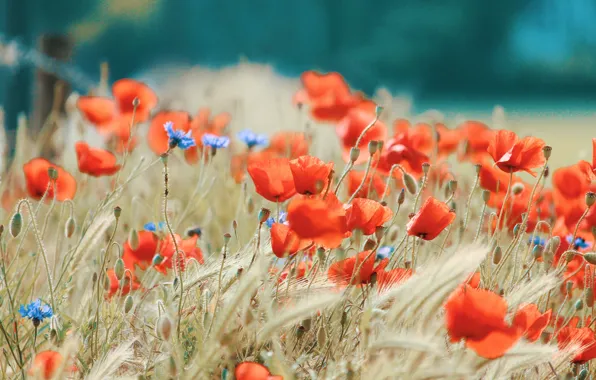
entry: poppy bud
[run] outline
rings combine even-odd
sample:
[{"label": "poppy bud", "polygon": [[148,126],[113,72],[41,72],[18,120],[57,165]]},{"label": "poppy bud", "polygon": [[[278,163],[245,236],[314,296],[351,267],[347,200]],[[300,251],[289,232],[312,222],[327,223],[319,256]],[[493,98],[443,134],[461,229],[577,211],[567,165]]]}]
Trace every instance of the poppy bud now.
[{"label": "poppy bud", "polygon": [[543,173],[544,178],[547,178],[549,175],[550,171],[549,166],[546,166],[544,170],[544,175]]},{"label": "poppy bud", "polygon": [[570,294],[573,288],[573,282],[571,281],[567,281],[566,284],[566,293],[569,294]]},{"label": "poppy bud", "polygon": [[322,263],[325,259],[325,248],[321,247],[319,247],[316,252],[318,260]]},{"label": "poppy bud", "polygon": [[177,366],[175,360],[173,356],[170,356],[169,359],[169,369],[171,378],[173,378],[177,377]]},{"label": "poppy bud", "polygon": [[128,242],[132,250],[135,251],[139,248],[139,238],[138,233],[136,229],[131,229],[129,236]]},{"label": "poppy bud", "polygon": [[320,328],[318,329],[317,336],[317,343],[319,347],[320,348],[324,347],[326,342],[326,335],[324,327],[324,324],[321,324]]},{"label": "poppy bud", "polygon": [[398,227],[394,226],[390,229],[389,237],[389,241],[391,242],[395,242],[395,241],[398,237],[399,230]]},{"label": "poppy bud", "polygon": [[224,239],[224,245],[227,246],[231,238],[231,234],[229,233],[225,233],[223,237]]},{"label": "poppy bud", "polygon": [[379,118],[384,109],[382,106],[378,105],[376,105],[375,112],[376,117]]},{"label": "poppy bud", "polygon": [[378,142],[375,140],[371,140],[368,144],[368,151],[371,156],[375,154],[377,152],[378,148]]},{"label": "poppy bud", "polygon": [[511,190],[514,195],[519,195],[524,189],[524,185],[521,183],[516,183],[512,185],[512,190]]},{"label": "poppy bud", "polygon": [[560,243],[560,237],[558,236],[553,236],[549,241],[549,251],[553,254],[558,250]]},{"label": "poppy bud", "polygon": [[378,140],[377,143],[378,147],[378,151],[380,151],[381,152],[384,146],[384,141],[382,140]]},{"label": "poppy bud", "polygon": [[482,168],[482,165],[480,164],[476,164],[475,167],[475,171],[477,175],[479,175]]},{"label": "poppy bud", "polygon": [[364,250],[366,251],[371,250],[375,247],[376,243],[375,241],[371,239],[367,239],[366,243],[365,241]]},{"label": "poppy bud", "polygon": [[585,200],[587,207],[590,207],[595,203],[596,199],[596,194],[593,192],[587,192],[585,196]]},{"label": "poppy bud", "polygon": [[352,147],[350,151],[350,160],[353,164],[359,157],[360,153],[360,149],[356,147]]},{"label": "poppy bud", "polygon": [[398,205],[402,205],[404,203],[405,199],[405,189],[402,188],[399,195],[398,196]]},{"label": "poppy bud", "polygon": [[502,258],[502,250],[500,246],[497,246],[494,251],[493,254],[493,264],[498,265],[500,262]]},{"label": "poppy bud", "polygon": [[583,301],[581,298],[577,300],[574,305],[576,311],[577,309],[578,311],[583,309]]},{"label": "poppy bud", "polygon": [[252,197],[249,197],[247,203],[247,210],[248,214],[252,214],[254,211],[255,206]]},{"label": "poppy bud", "polygon": [[489,202],[491,194],[490,191],[486,190],[483,190],[482,193],[482,198],[485,204]]},{"label": "poppy bud", "polygon": [[153,257],[152,262],[152,266],[156,266],[161,264],[164,258],[159,254],[157,254]]},{"label": "poppy bud", "polygon": [[537,260],[542,257],[542,250],[540,246],[537,245],[533,247],[533,249],[532,253],[535,260]]},{"label": "poppy bud", "polygon": [[140,105],[140,99],[137,97],[135,97],[132,102],[133,107],[136,108]]},{"label": "poppy bud", "polygon": [[546,160],[548,160],[550,158],[552,150],[552,147],[550,146],[545,146],[541,149],[543,150],[543,154]]},{"label": "poppy bud", "polygon": [[70,238],[73,234],[75,230],[76,226],[76,222],[75,222],[74,218],[70,217],[67,221],[65,227],[65,234],[66,238]]},{"label": "poppy bud", "polygon": [[11,219],[10,226],[9,231],[10,229],[10,232],[13,237],[17,237],[19,234],[21,230],[22,226],[22,215],[18,212],[16,213],[15,213]]},{"label": "poppy bud", "polygon": [[96,282],[98,277],[97,272],[94,272],[92,276],[92,282],[94,283]]},{"label": "poppy bud", "polygon": [[375,230],[375,239],[376,237],[377,241],[380,241],[384,235],[386,230],[386,228],[382,226],[377,226]]},{"label": "poppy bud", "polygon": [[124,260],[123,262],[122,258],[118,258],[115,263],[114,268],[114,272],[117,279],[120,280],[124,277],[125,268],[124,265]]},{"label": "poppy bud", "polygon": [[122,209],[118,206],[116,206],[113,211],[114,213],[115,218],[118,219],[120,217]]},{"label": "poppy bud", "polygon": [[172,328],[172,322],[167,316],[163,315],[158,319],[156,326],[156,331],[157,335],[161,337],[164,340],[169,340]]},{"label": "poppy bud", "polygon": [[577,380],[585,380],[587,379],[589,374],[588,369],[584,368],[578,373]]},{"label": "poppy bud", "polygon": [[131,295],[127,295],[126,299],[125,297],[124,308],[124,312],[125,314],[129,312],[132,309],[133,305],[133,299]]},{"label": "poppy bud", "polygon": [[265,208],[261,208],[259,212],[258,217],[260,223],[265,223],[270,216],[271,212],[270,210]]},{"label": "poppy bud", "polygon": [[587,287],[584,291],[584,298],[586,305],[590,308],[592,308],[594,304],[594,293],[592,288],[591,287]]},{"label": "poppy bud", "polygon": [[455,193],[457,189],[458,185],[458,182],[455,180],[450,180],[448,183],[448,188],[451,193]]},{"label": "poppy bud", "polygon": [[299,340],[303,337],[305,332],[305,328],[303,326],[299,326],[296,330],[296,338]]},{"label": "poppy bud", "polygon": [[589,252],[591,253],[585,253],[583,256],[584,260],[589,263],[595,265],[596,265],[596,253]]},{"label": "poppy bud", "polygon": [[3,234],[4,230],[4,225],[2,224],[0,224],[0,236]]},{"label": "poppy bud", "polygon": [[102,276],[103,280],[103,287],[105,291],[109,291],[111,286],[111,282],[110,278],[106,275],[105,274]]},{"label": "poppy bud", "polygon": [[429,170],[431,165],[429,164],[431,163],[426,162],[422,164],[422,169],[425,176],[428,175]]},{"label": "poppy bud", "polygon": [[176,290],[179,284],[179,278],[177,277],[175,277],[172,283],[172,286],[174,290]]},{"label": "poppy bud", "polygon": [[404,173],[403,178],[404,183],[408,191],[412,194],[416,194],[417,190],[417,184],[415,180],[412,176],[407,173]]},{"label": "poppy bud", "polygon": [[58,171],[53,167],[49,167],[48,170],[48,175],[51,180],[56,181],[58,178]]}]

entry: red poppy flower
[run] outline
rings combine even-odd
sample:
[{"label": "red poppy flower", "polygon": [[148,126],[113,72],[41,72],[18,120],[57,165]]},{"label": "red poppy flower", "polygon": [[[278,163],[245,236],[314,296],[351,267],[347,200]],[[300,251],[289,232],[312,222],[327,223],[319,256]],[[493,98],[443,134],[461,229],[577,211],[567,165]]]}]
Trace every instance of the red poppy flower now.
[{"label": "red poppy flower", "polygon": [[393,132],[394,130],[393,138],[408,140],[408,145],[415,150],[429,154],[433,148],[434,142],[432,129],[430,125],[423,123],[419,123],[413,126],[411,124],[409,120],[405,119],[396,119],[393,124]]},{"label": "red poppy flower", "polygon": [[565,350],[569,345],[574,345],[579,348],[573,353],[575,354],[572,360],[572,363],[583,364],[590,360],[596,358],[596,337],[595,333],[591,328],[587,327],[580,328],[574,327],[569,324],[565,327],[561,328],[557,335],[558,346],[560,350]]},{"label": "red poppy flower", "polygon": [[270,230],[272,251],[277,257],[282,258],[288,255],[292,255],[299,251],[306,249],[313,243],[308,240],[303,240],[293,231],[287,225],[279,223],[274,223]]},{"label": "red poppy flower", "polygon": [[[341,143],[343,151],[343,158],[346,162],[350,161],[350,149],[355,146],[360,136],[364,131],[375,119],[375,111],[361,107],[357,107],[350,110],[347,114],[336,126],[336,131]],[[358,145],[360,152],[359,158],[354,163],[359,164],[367,161],[369,157],[368,148],[369,141],[384,141],[387,134],[387,128],[383,122],[377,120],[373,126],[362,136]]]},{"label": "red poppy flower", "polygon": [[293,265],[288,269],[286,270],[280,275],[279,280],[281,282],[285,281],[288,277],[290,273],[294,272],[292,275],[292,279],[301,280],[305,278],[307,271],[311,269],[313,265],[312,259],[306,262],[300,261],[297,265]]},{"label": "red poppy flower", "polygon": [[407,231],[409,236],[416,236],[425,240],[432,240],[438,236],[444,229],[452,223],[455,218],[455,213],[444,203],[432,197],[428,197],[420,209],[411,219],[407,225]]},{"label": "red poppy flower", "polygon": [[279,132],[270,137],[269,146],[266,150],[270,152],[273,152],[280,156],[292,159],[297,158],[301,156],[308,155],[309,145],[309,141],[304,133],[300,132]]},{"label": "red poppy flower", "polygon": [[315,198],[298,198],[293,200],[288,206],[287,220],[290,227],[301,239],[310,240],[319,245],[329,248],[335,248],[340,245],[345,236],[347,231],[346,222],[346,214],[342,205],[334,194],[328,193],[325,199]]},{"label": "red poppy flower", "polygon": [[114,174],[122,167],[116,163],[117,161],[116,157],[109,151],[101,149],[91,148],[87,143],[80,141],[75,144],[75,148],[77,156],[79,171],[86,174],[96,177],[103,176],[109,176]]},{"label": "red poppy flower", "polygon": [[468,277],[464,283],[465,284],[466,284],[473,288],[479,288],[481,280],[481,273],[479,272],[474,272]]},{"label": "red poppy flower", "polygon": [[334,263],[329,267],[328,274],[329,280],[340,285],[350,285],[366,284],[370,282],[373,274],[374,273],[381,270],[383,268],[375,267],[375,262],[376,256],[375,252],[369,250],[361,252],[356,255]]},{"label": "red poppy flower", "polygon": [[514,317],[513,324],[521,328],[526,339],[531,342],[535,342],[540,336],[549,323],[552,312],[552,310],[548,310],[547,312],[543,313],[540,312],[535,304],[528,304],[521,307],[516,313]]},{"label": "red poppy flower", "polygon": [[302,156],[288,162],[293,177],[296,190],[299,194],[314,195],[321,193],[329,184],[329,177],[334,165],[333,163],[326,163],[318,158],[311,156]]},{"label": "red poppy flower", "polygon": [[[160,264],[154,266],[156,270],[166,275],[168,269],[173,269],[173,262],[175,258],[175,245],[171,234],[167,234],[160,242],[160,246],[159,253],[163,258]],[[201,249],[197,245],[198,236],[194,236],[183,240],[179,235],[175,234],[174,235],[179,250],[183,251],[187,261],[191,258],[195,259],[201,264],[205,263]],[[186,262],[183,261],[182,254],[177,259],[179,260],[178,266],[183,272],[185,269]]]},{"label": "red poppy flower", "polygon": [[356,229],[361,230],[364,235],[370,235],[374,233],[377,227],[381,226],[392,218],[393,214],[392,210],[376,201],[364,198],[355,198],[346,210],[347,226],[348,230],[352,231]]},{"label": "red poppy flower", "polygon": [[[48,190],[47,200],[51,200],[55,194],[57,201],[63,201],[67,199],[73,199],[75,195],[77,187],[76,181],[72,175],[61,167],[50,162],[43,158],[34,158],[26,163],[23,167],[26,183],[26,187],[30,197],[39,201]],[[58,176],[54,184],[50,185],[51,180],[48,171],[51,167],[57,171]]]},{"label": "red poppy flower", "polygon": [[[552,178],[554,190],[553,195],[553,200],[556,212],[558,216],[564,217],[566,225],[573,229],[586,209],[585,198],[585,194],[590,190],[591,174],[588,168],[580,164],[577,164],[566,167],[559,168],[553,172]],[[592,216],[590,214],[588,220],[591,220]]]},{"label": "red poppy flower", "polygon": [[123,244],[123,260],[127,269],[129,269],[134,272],[135,265],[139,266],[143,270],[148,268],[152,263],[152,261],[157,252],[159,239],[153,232],[147,231],[138,231],[138,238],[139,241],[137,249],[133,250],[128,240]]},{"label": "red poppy flower", "polygon": [[393,165],[398,164],[402,166],[406,171],[417,177],[423,174],[422,166],[425,162],[429,162],[429,157],[425,152],[432,150],[432,136],[427,128],[408,128],[409,122],[398,119],[395,123],[395,128],[396,132],[393,138],[389,139],[386,143],[380,158],[378,169],[385,174],[389,173]]},{"label": "red poppy flower", "polygon": [[303,100],[307,99],[311,107],[311,113],[314,119],[321,121],[334,122],[341,120],[351,108],[355,107],[363,101],[363,97],[358,94],[353,94],[341,75],[335,72],[325,74],[321,74],[314,71],[306,71],[301,76],[301,80],[305,90],[297,96]]},{"label": "red poppy flower", "polygon": [[140,82],[130,79],[122,79],[115,82],[112,87],[113,100],[105,97],[85,96],[78,97],[77,105],[78,109],[82,112],[86,119],[96,127],[101,133],[108,134],[114,133],[120,129],[128,129],[132,120],[133,106],[133,101],[136,97],[140,101],[135,114],[135,122],[143,122],[148,119],[151,111],[157,104],[158,99],[154,92],[146,85]]},{"label": "red poppy flower", "polygon": [[375,195],[380,198],[385,191],[386,183],[381,176],[375,173],[374,175],[369,172],[365,181],[364,178],[365,171],[351,170],[346,177],[348,190],[350,197],[354,194],[362,182],[364,180],[363,186],[355,196],[361,198],[366,198]]},{"label": "red poppy flower", "polygon": [[376,272],[377,278],[376,282],[378,287],[379,291],[384,291],[392,287],[400,284],[404,282],[411,277],[413,273],[412,269],[397,268],[387,271],[383,270],[379,270]]},{"label": "red poppy flower", "polygon": [[[114,269],[110,269],[106,272],[108,277],[110,286],[108,293],[106,294],[106,298],[110,298],[118,294],[120,287],[120,282],[117,278]],[[125,274],[124,281],[121,294],[123,296],[128,294],[131,290],[130,278],[128,274]],[[138,290],[141,286],[137,279],[133,278],[132,286],[132,290]]]},{"label": "red poppy flower", "polygon": [[508,326],[504,320],[507,313],[507,304],[505,300],[496,294],[487,290],[475,289],[470,286],[466,285],[457,288],[449,297],[444,306],[445,310],[446,325],[451,342],[457,342],[464,339],[467,347],[475,351],[478,355],[488,359],[498,358],[505,354],[521,337],[520,329],[516,326]]},{"label": "red poppy flower", "polygon": [[270,371],[264,366],[260,364],[252,362],[244,362],[237,365],[235,369],[235,376],[236,380],[283,380],[282,376],[271,375]]},{"label": "red poppy flower", "polygon": [[20,176],[16,176],[16,172],[9,171],[4,178],[5,184],[4,183],[5,188],[2,194],[1,199],[2,207],[7,211],[11,211],[19,200],[27,196],[27,192],[24,185],[22,184],[22,180]]},{"label": "red poppy flower", "polygon": [[545,159],[544,155],[542,151],[545,144],[543,140],[531,136],[520,139],[514,132],[506,130],[497,130],[487,149],[487,151],[500,169],[507,173],[521,171],[525,171],[534,176],[537,174],[531,170],[544,165]]},{"label": "red poppy flower", "polygon": [[465,141],[465,151],[460,152],[459,157],[460,160],[469,159],[475,160],[482,159],[487,155],[487,150],[495,132],[482,122],[476,121],[468,121],[459,125],[457,129],[459,130],[462,140]]},{"label": "red poppy flower", "polygon": [[165,153],[169,148],[169,137],[164,127],[165,123],[171,121],[173,124],[175,130],[180,130],[186,132],[190,129],[190,116],[187,112],[177,111],[161,111],[152,118],[147,137],[149,146],[152,151],[159,155]]},{"label": "red poppy flower", "polygon": [[[31,367],[27,373],[31,376],[37,374],[41,375],[43,379],[48,380],[53,378],[57,371],[62,365],[64,358],[59,352],[51,350],[46,350],[36,354]],[[77,367],[73,365],[69,367],[67,366],[65,370],[67,372],[73,372],[77,371]]]},{"label": "red poppy flower", "polygon": [[248,166],[248,172],[254,183],[257,193],[266,199],[273,202],[283,202],[295,195],[296,191],[293,178],[288,159],[283,157],[278,157],[250,162]]},{"label": "red poppy flower", "polygon": [[462,139],[462,134],[460,129],[450,129],[443,124],[437,123],[435,126],[438,137],[438,151],[439,157],[444,157],[454,153],[457,149]]}]

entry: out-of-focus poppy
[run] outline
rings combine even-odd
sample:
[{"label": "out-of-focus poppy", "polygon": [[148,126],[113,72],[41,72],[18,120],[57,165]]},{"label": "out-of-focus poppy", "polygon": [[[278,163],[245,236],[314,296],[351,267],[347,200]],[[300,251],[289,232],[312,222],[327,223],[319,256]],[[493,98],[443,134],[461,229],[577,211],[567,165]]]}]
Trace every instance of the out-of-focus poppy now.
[{"label": "out-of-focus poppy", "polygon": [[83,141],[79,141],[75,145],[79,171],[86,174],[97,177],[102,176],[109,176],[114,174],[119,170],[121,166],[117,164],[117,159],[112,153],[106,150],[89,147],[89,145]]},{"label": "out-of-focus poppy", "polygon": [[278,132],[271,137],[267,151],[276,153],[277,155],[291,159],[294,159],[308,154],[309,146],[309,141],[306,135],[301,132]]},{"label": "out-of-focus poppy", "polygon": [[282,258],[288,255],[292,255],[301,250],[308,248],[312,243],[311,241],[302,239],[287,225],[279,223],[274,223],[270,228],[272,252],[278,257]]},{"label": "out-of-focus poppy", "polygon": [[[386,143],[380,158],[378,169],[383,173],[387,174],[393,165],[399,164],[409,173],[417,177],[421,176],[423,172],[422,166],[425,162],[429,162],[429,157],[425,152],[432,148],[432,137],[427,129],[423,128],[413,129],[408,128],[409,123],[401,120],[395,122],[395,128],[396,132],[393,138],[389,139]],[[408,123],[406,126],[399,126],[404,123]],[[394,174],[399,174],[397,170]]]},{"label": "out-of-focus poppy", "polygon": [[329,185],[330,174],[333,169],[333,163],[326,163],[318,158],[311,156],[302,156],[288,162],[293,177],[296,190],[299,194],[311,195],[320,193]]},{"label": "out-of-focus poppy", "polygon": [[341,141],[343,158],[346,162],[350,162],[350,152],[352,147],[356,147],[357,142],[360,150],[360,155],[354,164],[359,164],[367,161],[370,155],[367,147],[370,141],[384,141],[387,135],[387,128],[382,121],[377,120],[372,127],[363,134],[366,129],[376,118],[375,111],[360,107],[354,107],[347,114],[336,126],[336,133]]},{"label": "out-of-focus poppy", "polygon": [[534,169],[544,165],[545,160],[543,149],[545,145],[544,141],[538,138],[530,136],[520,139],[514,132],[507,130],[497,130],[494,135],[488,146],[487,151],[500,169],[507,173],[521,171],[525,171],[535,176]]},{"label": "out-of-focus poppy", "polygon": [[548,326],[552,312],[552,310],[542,313],[539,311],[537,305],[533,304],[528,304],[522,306],[516,313],[514,317],[513,324],[522,329],[525,338],[531,342],[535,342],[539,338],[546,327]]},{"label": "out-of-focus poppy", "polygon": [[361,230],[364,235],[370,235],[374,233],[377,227],[381,227],[385,223],[390,220],[393,215],[392,210],[376,201],[364,198],[355,198],[350,205],[346,208],[347,228],[351,231],[357,229]]},{"label": "out-of-focus poppy", "polygon": [[[31,376],[38,374],[45,380],[51,379],[57,374],[56,371],[62,366],[64,359],[62,355],[59,352],[51,350],[46,350],[36,354],[31,367],[27,373]],[[73,372],[77,371],[77,367],[73,365],[65,367],[66,372]]]},{"label": "out-of-focus poppy", "polygon": [[366,284],[370,282],[372,275],[376,272],[381,270],[383,268],[375,267],[375,262],[376,256],[374,252],[369,250],[361,252],[356,255],[334,263],[329,267],[328,274],[329,280],[340,285],[350,285]]},{"label": "out-of-focus poppy", "polygon": [[459,159],[462,160],[470,159],[474,161],[482,159],[488,155],[487,150],[495,132],[485,124],[478,121],[466,121],[458,126],[457,129],[459,131],[461,138],[464,142],[463,147],[466,148],[462,150],[459,155]]},{"label": "out-of-focus poppy", "polygon": [[175,129],[185,132],[190,131],[190,116],[187,112],[177,111],[161,111],[152,118],[147,137],[150,149],[155,153],[159,155],[165,153],[169,148],[169,137],[164,127],[167,122],[172,122]]},{"label": "out-of-focus poppy", "polygon": [[[108,277],[110,287],[108,293],[106,294],[106,298],[110,298],[118,294],[120,287],[120,282],[117,278],[114,269],[109,269],[106,273]],[[135,278],[132,279],[132,287],[131,284],[131,280],[129,275],[125,273],[124,281],[122,286],[122,290],[121,295],[123,296],[128,294],[132,290],[138,290],[141,286],[137,279]]]},{"label": "out-of-focus poppy", "polygon": [[371,197],[375,195],[379,198],[384,194],[386,187],[386,183],[380,175],[375,173],[369,173],[364,180],[365,171],[351,170],[348,174],[346,179],[347,183],[348,192],[350,196],[354,195],[361,183],[364,182],[360,190],[354,197],[363,198]]},{"label": "out-of-focus poppy", "polygon": [[420,209],[410,220],[407,225],[407,229],[408,235],[418,237],[425,240],[432,240],[438,236],[444,229],[452,223],[455,218],[455,213],[444,203],[433,197],[428,197]]},{"label": "out-of-focus poppy", "polygon": [[134,272],[136,264],[138,266],[143,270],[148,268],[152,263],[152,261],[157,252],[159,239],[153,232],[147,231],[138,231],[138,245],[136,249],[132,248],[128,239],[123,245],[123,254],[122,258],[125,263],[126,268]]},{"label": "out-of-focus poppy", "polygon": [[571,345],[575,345],[577,348],[572,359],[572,363],[583,364],[592,359],[596,358],[596,336],[594,331],[588,327],[578,328],[568,324],[566,327],[561,328],[557,335],[557,342],[560,350],[564,350]]},{"label": "out-of-focus poppy", "polygon": [[288,206],[287,220],[291,229],[302,239],[311,240],[315,243],[323,246],[327,248],[335,248],[340,245],[345,236],[347,231],[346,222],[346,214],[341,204],[333,194],[329,193],[324,199],[318,198],[298,198],[293,200]]},{"label": "out-of-focus poppy", "polygon": [[507,313],[507,303],[503,298],[496,294],[487,290],[471,288],[468,284],[457,288],[449,297],[444,306],[445,310],[446,325],[451,342],[457,342],[463,339],[467,347],[475,351],[478,355],[488,359],[498,358],[505,354],[521,337],[521,329],[514,325],[510,326],[504,321]]},{"label": "out-of-focus poppy", "polygon": [[205,263],[201,249],[197,245],[198,236],[193,236],[183,240],[179,235],[175,234],[174,235],[178,249],[183,252],[186,259],[184,262],[182,255],[176,256],[175,245],[171,234],[167,234],[161,241],[160,244],[159,253],[163,259],[159,264],[154,265],[155,269],[164,274],[166,274],[168,269],[173,269],[174,260],[178,260],[177,265],[178,269],[184,271],[186,266],[186,262],[191,258],[195,259],[201,264]]},{"label": "out-of-focus poppy", "polygon": [[236,380],[283,380],[283,376],[272,375],[268,369],[264,366],[260,364],[253,362],[242,362],[236,366],[235,371],[235,376]]},{"label": "out-of-focus poppy", "polygon": [[384,291],[392,287],[400,284],[404,282],[411,277],[413,273],[412,269],[396,268],[388,271],[384,270],[378,270],[376,273],[377,277],[376,282],[379,291]]},{"label": "out-of-focus poppy", "polygon": [[296,194],[296,190],[288,159],[283,157],[275,157],[275,158],[253,161],[248,164],[248,172],[254,183],[257,193],[266,199],[273,202],[284,202]]},{"label": "out-of-focus poppy", "polygon": [[[75,195],[77,187],[76,181],[72,175],[60,166],[54,164],[43,158],[34,158],[26,163],[23,167],[26,183],[26,187],[30,197],[39,201],[47,191],[47,199],[50,200],[55,196],[58,201],[63,201],[67,199],[73,199]],[[49,169],[51,168],[55,169],[57,176],[56,181],[50,180]]]}]

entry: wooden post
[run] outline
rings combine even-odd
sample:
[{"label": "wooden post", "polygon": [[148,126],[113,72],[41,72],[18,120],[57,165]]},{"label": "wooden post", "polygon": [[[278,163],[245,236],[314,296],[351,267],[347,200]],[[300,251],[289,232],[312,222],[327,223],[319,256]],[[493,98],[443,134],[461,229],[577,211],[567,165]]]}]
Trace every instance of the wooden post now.
[{"label": "wooden post", "polygon": [[[30,132],[35,140],[43,139],[48,140],[52,137],[57,127],[56,123],[48,118],[53,110],[63,114],[64,110],[65,101],[71,91],[70,84],[62,81],[55,74],[39,69],[36,72],[34,88],[34,105]],[[68,61],[71,57],[73,45],[72,41],[69,37],[64,35],[44,34],[39,38],[38,45],[39,51],[46,56],[63,62]],[[42,147],[42,155],[50,159],[53,154],[53,148],[47,141],[37,141]],[[45,123],[50,120],[49,124]]]}]

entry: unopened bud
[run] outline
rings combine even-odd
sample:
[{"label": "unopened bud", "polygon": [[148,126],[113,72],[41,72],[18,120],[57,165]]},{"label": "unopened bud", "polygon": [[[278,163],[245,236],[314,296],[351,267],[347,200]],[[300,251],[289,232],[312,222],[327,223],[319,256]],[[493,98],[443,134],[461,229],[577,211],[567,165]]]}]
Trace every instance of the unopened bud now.
[{"label": "unopened bud", "polygon": [[577,300],[574,305],[576,311],[577,310],[582,310],[584,305],[583,302],[583,301],[581,298]]},{"label": "unopened bud", "polygon": [[305,333],[305,329],[304,326],[299,326],[296,330],[296,338],[299,340],[303,337]]},{"label": "unopened bud", "polygon": [[71,238],[74,233],[76,227],[76,223],[74,219],[75,218],[70,217],[67,221],[65,227],[65,234],[66,238]]},{"label": "unopened bud", "polygon": [[407,173],[404,173],[403,178],[404,183],[408,191],[412,194],[416,194],[417,190],[417,184],[415,180],[412,176]]},{"label": "unopened bud", "polygon": [[590,308],[592,308],[594,305],[594,293],[592,288],[591,287],[587,287],[584,291],[584,298],[586,305]]},{"label": "unopened bud", "polygon": [[404,203],[405,199],[405,189],[402,188],[398,196],[398,205],[402,205]]},{"label": "unopened bud", "polygon": [[386,228],[382,226],[377,226],[375,230],[375,237],[377,241],[380,241],[384,235],[386,230]]},{"label": "unopened bud", "polygon": [[352,163],[356,162],[359,157],[360,153],[360,149],[356,147],[352,147],[350,151],[350,160]]},{"label": "unopened bud", "polygon": [[488,203],[490,199],[491,194],[490,191],[486,190],[483,190],[482,193],[482,198],[484,202],[484,203]]},{"label": "unopened bud", "polygon": [[316,252],[319,262],[324,262],[325,258],[325,248],[322,247],[318,247]]},{"label": "unopened bud", "polygon": [[561,240],[559,236],[555,236],[550,239],[548,244],[549,246],[549,251],[553,254],[557,251],[560,245],[560,242]]},{"label": "unopened bud", "polygon": [[140,105],[140,99],[137,97],[135,97],[132,102],[133,107],[136,108]]},{"label": "unopened bud", "polygon": [[125,314],[129,312],[132,309],[133,305],[133,299],[131,295],[127,295],[126,299],[125,297],[124,308],[124,312]]},{"label": "unopened bud", "polygon": [[498,265],[500,262],[502,258],[502,250],[500,246],[497,246],[494,251],[493,254],[493,264]]},{"label": "unopened bud", "polygon": [[577,380],[586,380],[588,378],[589,372],[587,368],[583,368],[579,373],[577,376]]},{"label": "unopened bud", "polygon": [[532,253],[535,260],[537,260],[541,258],[542,256],[542,248],[539,246],[537,245],[533,247]]},{"label": "unopened bud", "polygon": [[596,253],[591,252],[583,254],[583,257],[585,261],[591,264],[596,265]]},{"label": "unopened bud", "polygon": [[251,196],[250,198],[249,196],[247,203],[247,210],[248,214],[252,214],[253,213],[255,208],[254,201]]},{"label": "unopened bud", "polygon": [[574,285],[572,281],[567,281],[566,284],[566,293],[569,294],[570,294],[573,288],[573,284]]},{"label": "unopened bud", "polygon": [[364,250],[366,251],[371,250],[376,246],[376,242],[372,239],[367,239],[366,243],[365,241]]},{"label": "unopened bud", "polygon": [[164,340],[169,340],[172,328],[172,323],[168,317],[164,315],[162,315],[158,320],[156,326],[156,331],[158,335],[159,336]]},{"label": "unopened bud", "polygon": [[541,149],[543,150],[543,154],[546,160],[548,160],[550,158],[552,150],[552,147],[550,146],[545,146]]},{"label": "unopened bud", "polygon": [[426,162],[422,164],[422,168],[424,175],[428,175],[428,174],[430,167],[430,163],[428,163]]},{"label": "unopened bud", "polygon": [[378,148],[378,142],[375,140],[371,140],[368,144],[368,151],[371,156],[375,154],[377,152]]},{"label": "unopened bud", "polygon": [[58,173],[57,169],[53,167],[49,167],[48,170],[48,175],[51,180],[56,181],[58,178]]},{"label": "unopened bud", "polygon": [[115,263],[114,268],[114,272],[117,279],[120,280],[124,277],[125,267],[124,262],[122,258],[118,258]]},{"label": "unopened bud", "polygon": [[548,177],[550,173],[550,171],[549,166],[546,166],[544,170],[544,175],[543,173],[544,178],[548,178]]},{"label": "unopened bud", "polygon": [[114,207],[113,212],[116,219],[118,219],[120,217],[122,210],[119,206],[115,206],[117,207]]},{"label": "unopened bud", "polygon": [[451,193],[455,193],[457,191],[458,183],[456,180],[450,180],[448,183],[448,188]]},{"label": "unopened bud", "polygon": [[109,291],[111,286],[111,281],[109,277],[105,274],[101,277],[103,278],[103,287],[105,291]]},{"label": "unopened bud", "polygon": [[270,210],[265,208],[261,208],[259,212],[258,217],[260,223],[265,223],[270,216],[271,212]]},{"label": "unopened bud", "polygon": [[512,187],[512,189],[511,190],[514,195],[518,195],[522,193],[524,189],[524,185],[521,183],[515,183]]},{"label": "unopened bud", "polygon": [[587,192],[585,196],[585,200],[587,207],[591,207],[596,201],[596,194],[593,192]]},{"label": "unopened bud", "polygon": [[225,233],[223,237],[224,239],[224,245],[226,245],[226,247],[231,239],[231,234],[229,233]]},{"label": "unopened bud", "polygon": [[480,164],[475,164],[475,171],[477,175],[479,175],[481,171],[482,167],[482,165]]},{"label": "unopened bud", "polygon": [[10,233],[13,237],[17,237],[19,234],[21,230],[22,226],[22,215],[18,212],[16,213],[15,213],[11,219],[10,224]]},{"label": "unopened bud", "polygon": [[513,231],[514,236],[518,236],[518,235],[520,232],[521,224],[519,223],[515,225]]},{"label": "unopened bud", "polygon": [[136,229],[131,229],[129,236],[128,242],[132,250],[135,251],[139,248],[139,237],[138,233]]},{"label": "unopened bud", "polygon": [[155,254],[152,260],[152,265],[155,266],[156,266],[160,265],[163,261],[164,257],[159,254]]}]

